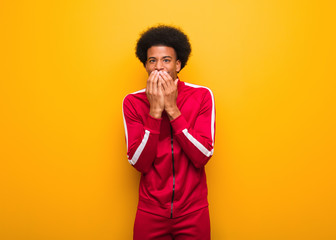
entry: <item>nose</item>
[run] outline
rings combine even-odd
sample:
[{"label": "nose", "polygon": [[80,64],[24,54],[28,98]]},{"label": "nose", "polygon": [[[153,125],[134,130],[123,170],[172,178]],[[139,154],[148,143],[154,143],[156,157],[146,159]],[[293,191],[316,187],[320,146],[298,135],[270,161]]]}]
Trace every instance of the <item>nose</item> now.
[{"label": "nose", "polygon": [[155,66],[155,70],[159,70],[157,71],[163,70],[163,65],[161,61],[157,61]]}]

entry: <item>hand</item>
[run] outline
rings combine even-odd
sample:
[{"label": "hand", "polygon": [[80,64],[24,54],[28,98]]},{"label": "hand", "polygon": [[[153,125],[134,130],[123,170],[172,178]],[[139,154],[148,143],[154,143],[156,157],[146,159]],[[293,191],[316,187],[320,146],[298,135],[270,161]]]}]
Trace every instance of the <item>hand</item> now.
[{"label": "hand", "polygon": [[164,109],[164,97],[162,87],[160,83],[159,82],[159,72],[156,70],[151,72],[147,81],[146,92],[147,98],[150,104],[150,110],[149,114],[153,117],[156,118],[161,118],[162,113]]},{"label": "hand", "polygon": [[161,84],[163,92],[164,98],[164,109],[167,113],[170,120],[172,120],[178,117],[181,113],[178,108],[176,104],[176,100],[178,95],[177,85],[178,81],[178,78],[174,81],[170,75],[165,71],[160,71],[159,74],[159,83]]}]

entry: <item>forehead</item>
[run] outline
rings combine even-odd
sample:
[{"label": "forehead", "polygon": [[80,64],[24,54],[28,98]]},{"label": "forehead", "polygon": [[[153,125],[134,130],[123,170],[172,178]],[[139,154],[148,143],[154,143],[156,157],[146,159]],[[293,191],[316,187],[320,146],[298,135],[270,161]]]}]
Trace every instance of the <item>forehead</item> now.
[{"label": "forehead", "polygon": [[158,58],[166,56],[169,56],[173,58],[176,58],[176,53],[174,49],[174,48],[166,46],[153,46],[149,48],[148,47],[147,54],[147,58],[153,57]]}]

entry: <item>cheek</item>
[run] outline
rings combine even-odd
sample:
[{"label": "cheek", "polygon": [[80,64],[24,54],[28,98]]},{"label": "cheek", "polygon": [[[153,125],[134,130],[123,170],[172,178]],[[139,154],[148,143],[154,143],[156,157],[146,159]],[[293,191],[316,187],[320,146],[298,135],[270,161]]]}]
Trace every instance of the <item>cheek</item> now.
[{"label": "cheek", "polygon": [[149,75],[154,69],[150,67],[146,66],[146,70]]},{"label": "cheek", "polygon": [[166,67],[165,70],[169,73],[173,73],[175,70],[174,66],[170,65]]}]

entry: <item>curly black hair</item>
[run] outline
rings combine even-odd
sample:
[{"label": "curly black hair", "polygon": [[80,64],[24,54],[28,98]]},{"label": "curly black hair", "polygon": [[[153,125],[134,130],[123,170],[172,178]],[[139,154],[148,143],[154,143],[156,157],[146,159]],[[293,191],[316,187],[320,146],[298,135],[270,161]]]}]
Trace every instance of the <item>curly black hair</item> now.
[{"label": "curly black hair", "polygon": [[145,67],[147,59],[147,51],[150,47],[155,46],[160,46],[160,45],[174,48],[177,55],[177,59],[181,61],[181,71],[187,63],[189,56],[191,52],[191,46],[188,38],[186,34],[179,28],[165,25],[157,25],[159,26],[152,27],[143,32],[137,42],[136,47],[136,55],[141,62],[142,62]]}]

